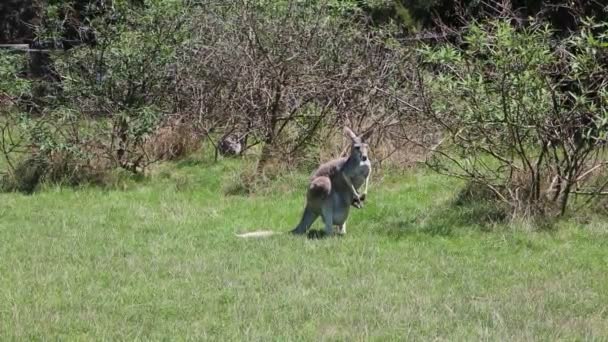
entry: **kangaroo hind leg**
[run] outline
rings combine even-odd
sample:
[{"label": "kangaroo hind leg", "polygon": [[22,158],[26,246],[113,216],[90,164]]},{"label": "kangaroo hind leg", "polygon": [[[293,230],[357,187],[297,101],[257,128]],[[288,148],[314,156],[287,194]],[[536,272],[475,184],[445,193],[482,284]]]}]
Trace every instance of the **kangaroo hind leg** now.
[{"label": "kangaroo hind leg", "polygon": [[346,222],[342,223],[344,224],[338,226],[338,229],[336,233],[339,235],[346,235]]},{"label": "kangaroo hind leg", "polygon": [[312,225],[318,216],[318,215],[313,212],[312,210],[307,207],[306,207],[303,214],[300,222],[296,227],[296,228],[291,231],[292,234],[301,235],[301,234],[305,234]]},{"label": "kangaroo hind leg", "polygon": [[333,233],[333,208],[331,204],[332,203],[326,203],[322,208],[322,216],[325,226],[325,232],[327,236],[331,236]]},{"label": "kangaroo hind leg", "polygon": [[331,192],[331,180],[325,176],[321,176],[313,179],[310,183],[307,193],[307,203],[301,220],[297,227],[291,232],[294,234],[305,234],[314,222],[318,216],[319,208]]},{"label": "kangaroo hind leg", "polygon": [[317,206],[323,202],[331,193],[332,186],[330,178],[326,176],[320,176],[311,180],[307,195],[308,204],[316,205]]}]

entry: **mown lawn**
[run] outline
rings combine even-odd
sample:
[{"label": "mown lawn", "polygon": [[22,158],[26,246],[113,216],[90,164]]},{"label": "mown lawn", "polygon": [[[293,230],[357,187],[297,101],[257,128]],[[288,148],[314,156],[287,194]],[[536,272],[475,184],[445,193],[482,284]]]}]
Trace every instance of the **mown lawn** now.
[{"label": "mown lawn", "polygon": [[161,167],[149,180],[125,182],[119,189],[51,187],[32,195],[0,194],[0,340],[22,339],[99,340],[337,340],[608,340],[608,226],[601,218],[560,223],[552,229],[530,230],[522,226],[484,225],[480,207],[451,205],[461,184],[420,170],[374,180],[366,208],[352,211],[347,237],[316,240],[282,235],[261,239],[237,239],[234,233],[265,229],[286,231],[295,226],[301,213],[306,175],[289,175],[275,182],[271,190],[255,196],[226,196],[224,192],[242,165],[238,162],[206,163],[186,162]]}]

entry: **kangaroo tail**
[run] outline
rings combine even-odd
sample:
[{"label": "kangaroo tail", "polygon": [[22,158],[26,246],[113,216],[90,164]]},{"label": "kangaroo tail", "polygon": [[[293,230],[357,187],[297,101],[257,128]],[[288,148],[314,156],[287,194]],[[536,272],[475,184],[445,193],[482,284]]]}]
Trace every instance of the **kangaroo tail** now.
[{"label": "kangaroo tail", "polygon": [[273,235],[280,234],[280,233],[267,230],[265,231],[258,231],[245,233],[239,234],[234,234],[238,237],[243,238],[255,238],[268,237]]}]

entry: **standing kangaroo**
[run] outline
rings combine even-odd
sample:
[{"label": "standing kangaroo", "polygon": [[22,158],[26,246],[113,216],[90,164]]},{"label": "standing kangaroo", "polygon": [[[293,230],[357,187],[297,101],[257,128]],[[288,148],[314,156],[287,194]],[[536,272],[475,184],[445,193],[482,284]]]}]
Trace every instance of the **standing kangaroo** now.
[{"label": "standing kangaroo", "polygon": [[[313,174],[310,181],[306,199],[306,206],[300,222],[290,233],[297,234],[305,234],[317,218],[321,216],[325,225],[325,235],[333,235],[333,225],[338,226],[337,234],[342,235],[346,234],[346,223],[351,205],[360,208],[367,195],[369,177],[371,173],[371,163],[368,156],[368,146],[365,142],[371,132],[367,132],[358,136],[345,126],[345,133],[351,138],[350,156],[332,160],[321,165]],[[236,235],[243,238],[268,236],[276,234],[272,231],[258,231]],[[359,194],[358,190],[365,183],[363,194]]]},{"label": "standing kangaroo", "polygon": [[[323,218],[326,235],[333,235],[333,225],[338,226],[338,234],[342,235],[346,234],[346,222],[351,204],[360,209],[367,194],[368,182],[371,171],[371,163],[368,156],[368,146],[365,142],[371,132],[358,136],[345,126],[345,132],[351,140],[350,156],[332,160],[323,164],[314,172],[308,188],[306,206],[300,222],[291,232],[295,234],[305,234],[319,215]],[[357,191],[365,182],[365,187],[361,196]]]}]

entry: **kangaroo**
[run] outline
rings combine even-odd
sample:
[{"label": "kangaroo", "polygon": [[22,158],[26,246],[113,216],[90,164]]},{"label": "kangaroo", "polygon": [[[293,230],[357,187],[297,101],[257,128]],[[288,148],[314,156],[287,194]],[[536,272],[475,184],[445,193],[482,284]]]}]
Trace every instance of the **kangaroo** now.
[{"label": "kangaroo", "polygon": [[[360,209],[367,195],[369,177],[371,173],[371,163],[368,156],[368,146],[365,142],[371,132],[358,136],[345,126],[345,132],[351,139],[350,156],[332,160],[320,166],[312,175],[307,194],[306,206],[300,222],[291,232],[295,234],[305,234],[317,218],[321,216],[324,222],[326,235],[333,235],[333,225],[338,226],[337,234],[346,235],[346,222],[351,204]],[[361,195],[356,191],[365,183],[364,191]]]},{"label": "kangaroo", "polygon": [[[351,205],[361,209],[367,196],[368,185],[371,172],[371,164],[368,154],[368,146],[365,142],[371,133],[371,130],[359,136],[346,126],[344,131],[351,140],[350,156],[332,160],[321,165],[313,174],[310,180],[306,198],[306,205],[300,223],[290,232],[297,235],[305,234],[319,216],[323,219],[325,226],[325,235],[333,235],[333,225],[338,226],[337,235],[346,235],[346,223]],[[263,237],[276,234],[271,231],[259,231],[236,235],[240,237]],[[365,183],[364,191],[359,195],[358,190]]]}]

